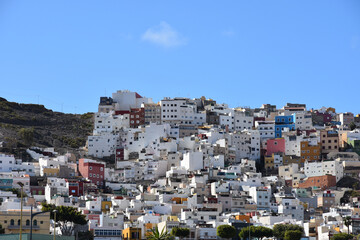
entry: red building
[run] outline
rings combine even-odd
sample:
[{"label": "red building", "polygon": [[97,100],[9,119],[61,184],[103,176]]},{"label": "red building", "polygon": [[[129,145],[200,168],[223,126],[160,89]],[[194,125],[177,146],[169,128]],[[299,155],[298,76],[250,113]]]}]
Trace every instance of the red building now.
[{"label": "red building", "polygon": [[67,184],[69,191],[69,196],[76,196],[78,197],[84,195],[84,186],[83,182],[75,179],[66,179]]},{"label": "red building", "polygon": [[285,153],[285,139],[283,138],[277,138],[275,139],[271,139],[267,140],[267,147],[266,145],[267,150],[266,154],[267,156],[271,156],[274,153],[278,153],[280,152]]},{"label": "red building", "polygon": [[96,160],[87,159],[81,158],[83,159],[79,159],[79,171],[81,175],[85,178],[89,179],[92,183],[97,185],[98,186],[104,186],[104,177],[105,165],[104,163],[95,161]]},{"label": "red building", "polygon": [[116,156],[115,154],[116,161],[120,161],[124,160],[124,148],[118,147],[116,150]]},{"label": "red building", "polygon": [[145,113],[144,108],[131,108],[130,111],[115,111],[115,115],[118,115],[129,114],[130,120],[130,127],[133,128],[137,128],[137,127],[145,124]]}]

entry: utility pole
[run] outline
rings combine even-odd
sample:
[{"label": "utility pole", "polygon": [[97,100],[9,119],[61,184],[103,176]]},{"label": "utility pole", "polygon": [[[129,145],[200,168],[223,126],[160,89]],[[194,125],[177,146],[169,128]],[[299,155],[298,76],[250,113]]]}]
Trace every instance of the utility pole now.
[{"label": "utility pole", "polygon": [[22,226],[23,210],[23,188],[24,184],[22,182],[18,182],[18,184],[21,188],[21,202],[20,206],[21,204],[20,220],[20,225],[19,236],[19,240],[22,240]]},{"label": "utility pole", "polygon": [[56,240],[56,216],[57,210],[53,210],[54,214],[54,231],[53,240]]}]

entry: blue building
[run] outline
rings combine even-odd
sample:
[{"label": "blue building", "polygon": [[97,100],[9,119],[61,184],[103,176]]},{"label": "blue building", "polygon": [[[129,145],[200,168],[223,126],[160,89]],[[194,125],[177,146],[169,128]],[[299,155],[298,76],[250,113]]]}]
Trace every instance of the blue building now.
[{"label": "blue building", "polygon": [[275,137],[277,138],[281,138],[282,136],[282,132],[285,128],[289,128],[290,131],[294,131],[296,128],[295,129],[295,124],[296,114],[292,114],[294,115],[286,116],[275,116]]}]

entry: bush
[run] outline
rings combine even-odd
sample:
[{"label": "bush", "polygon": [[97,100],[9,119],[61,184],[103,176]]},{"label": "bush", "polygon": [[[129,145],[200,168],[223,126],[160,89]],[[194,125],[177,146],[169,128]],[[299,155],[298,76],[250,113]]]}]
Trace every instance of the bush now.
[{"label": "bush", "polygon": [[335,234],[331,239],[332,240],[348,240],[353,239],[353,235],[345,233],[337,233],[339,234]]},{"label": "bush", "polygon": [[236,230],[233,226],[229,225],[221,225],[217,227],[217,236],[221,237],[222,238],[233,238],[236,234]]},{"label": "bush", "polygon": [[286,230],[284,235],[284,239],[287,240],[300,240],[302,236],[302,232],[299,230]]},{"label": "bush", "polygon": [[303,228],[301,226],[293,224],[275,224],[273,228],[273,234],[276,238],[280,239],[284,239],[285,237],[285,232],[289,230],[298,230],[302,233],[304,232]]},{"label": "bush", "polygon": [[181,239],[185,237],[189,236],[190,232],[191,231],[187,228],[183,228],[176,227],[172,228],[171,233],[171,235],[178,237]]}]

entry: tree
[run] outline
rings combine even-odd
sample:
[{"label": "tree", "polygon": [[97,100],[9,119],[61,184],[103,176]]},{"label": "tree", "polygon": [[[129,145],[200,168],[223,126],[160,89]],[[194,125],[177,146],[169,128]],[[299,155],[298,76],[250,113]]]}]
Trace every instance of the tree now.
[{"label": "tree", "polygon": [[34,128],[22,128],[19,130],[19,134],[21,138],[25,141],[25,144],[30,145],[32,144],[34,136]]},{"label": "tree", "polygon": [[[250,234],[250,237],[261,239],[265,237],[272,237],[273,235],[273,230],[269,228],[261,226],[250,226],[252,227],[248,227],[242,228],[239,234],[239,237],[243,239],[248,239]],[[249,235],[249,231],[250,229],[250,233]]]},{"label": "tree", "polygon": [[155,227],[155,229],[151,229],[151,233],[150,234],[147,238],[147,240],[167,240],[171,239],[171,235],[170,234],[166,229],[167,228],[163,228],[161,232],[159,231],[158,227]]},{"label": "tree", "polygon": [[221,225],[217,227],[217,236],[221,237],[222,238],[233,238],[236,234],[236,230],[233,226],[229,225]]},{"label": "tree", "polygon": [[173,229],[172,227],[171,234],[172,235],[178,237],[181,239],[185,237],[189,236],[190,232],[191,231],[187,228],[174,227]]},{"label": "tree", "polygon": [[303,228],[301,226],[294,224],[275,224],[273,228],[273,235],[278,239],[284,239],[285,235],[285,232],[288,230],[298,230],[302,233],[304,232]]},{"label": "tree", "polygon": [[350,216],[346,216],[348,217],[344,217],[343,220],[344,224],[348,229],[348,234],[350,234],[349,227],[352,223],[352,220]]},{"label": "tree", "polygon": [[56,210],[56,222],[64,236],[70,236],[74,233],[74,228],[76,224],[83,225],[87,223],[86,216],[84,215],[74,207],[60,206],[56,206],[52,204],[48,204],[44,203],[42,205],[42,211],[50,211],[50,218],[54,220],[54,210]]},{"label": "tree", "polygon": [[257,226],[259,227],[255,227],[255,237],[257,237],[261,239],[265,237],[272,237],[273,235],[273,230],[270,228],[265,227],[261,226]]},{"label": "tree", "polygon": [[353,122],[352,121],[349,125],[349,128],[352,130],[356,129],[356,124]]},{"label": "tree", "polygon": [[333,240],[349,240],[353,239],[353,235],[344,233],[337,233],[339,234],[334,234],[334,236],[330,239]]},{"label": "tree", "polygon": [[298,230],[286,230],[284,235],[284,239],[287,240],[300,240],[302,236],[302,231]]},{"label": "tree", "polygon": [[[239,234],[239,237],[242,239],[247,239],[251,240],[249,238],[250,235],[250,237],[254,237],[254,227],[252,226],[250,227],[246,227],[242,228]],[[250,234],[249,232],[250,230]]]}]

